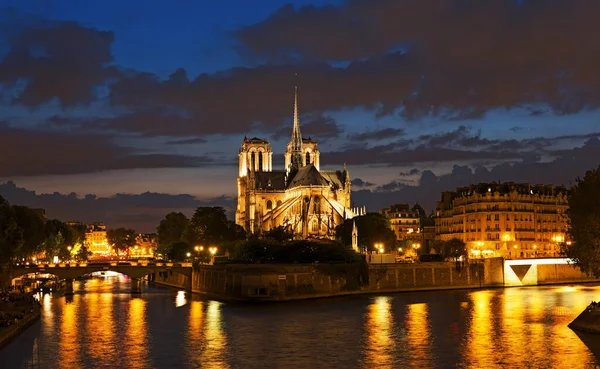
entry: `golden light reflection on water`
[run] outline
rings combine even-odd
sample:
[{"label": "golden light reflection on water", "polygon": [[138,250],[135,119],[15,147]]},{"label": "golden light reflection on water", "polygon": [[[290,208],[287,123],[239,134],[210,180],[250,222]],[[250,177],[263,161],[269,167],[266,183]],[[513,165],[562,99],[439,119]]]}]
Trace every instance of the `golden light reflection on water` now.
[{"label": "golden light reflection on water", "polygon": [[61,368],[79,368],[78,357],[80,342],[78,335],[78,331],[77,312],[76,312],[79,296],[73,296],[73,303],[64,303],[61,313],[61,320],[60,333],[61,339],[59,342],[59,351]]},{"label": "golden light reflection on water", "polygon": [[407,333],[407,339],[410,361],[412,367],[423,367],[424,363],[430,359],[431,351],[431,335],[428,320],[428,305],[424,303],[419,304],[412,304],[407,306],[406,323]]},{"label": "golden light reflection on water", "polygon": [[148,341],[147,336],[146,301],[140,298],[132,298],[129,305],[128,324],[125,343],[127,352],[123,354],[127,359],[128,368],[143,368],[148,367],[148,349],[147,345]]},{"label": "golden light reflection on water", "polygon": [[471,294],[470,297],[472,301],[472,318],[469,331],[468,348],[465,353],[466,359],[469,364],[474,367],[485,367],[489,359],[494,356],[495,349],[495,345],[492,339],[492,322],[491,305],[492,293],[489,291],[479,291]]},{"label": "golden light reflection on water", "polygon": [[87,352],[96,362],[100,362],[106,365],[115,361],[116,355],[118,350],[115,346],[115,341],[112,294],[108,293],[91,293],[86,295],[87,302],[87,316],[86,335],[88,336],[89,348]]},{"label": "golden light reflection on water", "polygon": [[189,326],[187,337],[189,342],[186,346],[188,349],[188,356],[193,364],[192,367],[201,367],[202,365],[201,355],[199,355],[199,351],[205,349],[203,332],[204,306],[204,302],[200,301],[190,301],[190,309],[188,326]]},{"label": "golden light reflection on water", "polygon": [[222,327],[221,307],[222,303],[215,301],[208,301],[207,306],[204,333],[204,342],[206,343],[201,352],[200,360],[203,364],[203,368],[228,368],[229,366],[226,360],[227,340]]},{"label": "golden light reflection on water", "polygon": [[501,303],[502,313],[502,322],[503,326],[500,344],[502,344],[504,356],[503,360],[508,360],[516,357],[521,358],[526,357],[527,343],[529,339],[524,330],[525,327],[524,322],[525,317],[524,312],[525,308],[524,303],[523,289],[519,288],[509,288],[504,291],[504,295]]},{"label": "golden light reflection on water", "polygon": [[54,315],[52,307],[52,294],[44,294],[42,298],[42,311],[44,319],[43,320],[44,329],[48,332],[52,332],[54,325]]},{"label": "golden light reflection on water", "polygon": [[[572,305],[573,309],[563,306],[554,306],[552,318],[555,322],[551,326],[551,336],[547,341],[549,348],[549,357],[554,366],[558,368],[590,368],[588,364],[592,359],[592,354],[584,342],[568,326],[572,319],[587,307],[590,302],[584,294],[577,293],[577,289],[565,287],[555,289],[554,293],[559,292],[557,301],[563,303],[567,299]],[[556,314],[557,310],[563,313]],[[566,314],[567,310],[570,314]]]},{"label": "golden light reflection on water", "polygon": [[391,297],[385,296],[380,296],[375,298],[374,302],[369,305],[365,319],[366,325],[367,344],[366,359],[367,367],[388,368],[392,368],[392,350],[394,350],[395,343],[392,339],[393,324],[391,310]]},{"label": "golden light reflection on water", "polygon": [[175,301],[176,307],[180,307],[185,305],[187,302],[185,291],[178,291],[176,297]]}]

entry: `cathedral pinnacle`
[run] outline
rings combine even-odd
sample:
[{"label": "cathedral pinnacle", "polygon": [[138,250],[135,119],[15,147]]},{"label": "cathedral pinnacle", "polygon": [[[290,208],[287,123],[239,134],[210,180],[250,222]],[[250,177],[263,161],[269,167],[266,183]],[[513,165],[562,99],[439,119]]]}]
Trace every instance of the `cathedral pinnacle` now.
[{"label": "cathedral pinnacle", "polygon": [[291,152],[292,156],[291,161],[292,166],[298,169],[302,166],[302,138],[299,125],[298,102],[298,87],[296,83],[294,94],[294,115],[293,128],[291,140]]}]

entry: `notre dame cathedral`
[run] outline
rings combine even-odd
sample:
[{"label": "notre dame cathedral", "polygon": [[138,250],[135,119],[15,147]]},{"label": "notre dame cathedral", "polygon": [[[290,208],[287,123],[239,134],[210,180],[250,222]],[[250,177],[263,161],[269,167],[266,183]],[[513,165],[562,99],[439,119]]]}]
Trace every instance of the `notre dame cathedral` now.
[{"label": "notre dame cathedral", "polygon": [[293,231],[298,238],[333,238],[336,226],[342,223],[346,219],[354,217],[354,213],[351,209],[351,180],[345,164],[343,170],[320,171],[320,154],[316,140],[301,138],[298,110],[298,89],[296,85],[294,93],[294,110],[292,136],[285,153],[285,170],[272,170],[272,150],[268,141],[256,138],[244,138],[239,153],[239,176],[237,180],[238,200],[236,215],[236,222],[248,232],[257,234],[282,225]]}]

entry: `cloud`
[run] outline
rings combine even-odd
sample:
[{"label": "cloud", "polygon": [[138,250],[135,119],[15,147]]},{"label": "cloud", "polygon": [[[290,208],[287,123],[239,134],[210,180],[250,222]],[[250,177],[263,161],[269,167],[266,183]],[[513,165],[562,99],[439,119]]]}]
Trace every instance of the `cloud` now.
[{"label": "cloud", "polygon": [[356,178],[351,181],[351,185],[354,187],[358,188],[362,188],[374,186],[374,184],[370,182],[366,181],[364,181],[360,178]]},{"label": "cloud", "polygon": [[408,176],[410,176],[417,175],[421,173],[421,170],[417,169],[418,168],[414,168],[407,172],[400,172],[399,175],[403,177]]},{"label": "cloud", "polygon": [[[240,51],[249,58],[279,63],[290,61],[303,62],[379,60],[394,89],[374,77],[371,82],[380,88],[374,93],[383,105],[390,104],[403,108],[406,117],[415,118],[430,114],[455,119],[481,118],[489,109],[547,103],[557,114],[570,114],[598,107],[600,100],[600,78],[595,61],[600,59],[600,46],[588,36],[600,32],[600,25],[592,15],[600,12],[600,3],[593,1],[566,2],[561,0],[493,1],[439,0],[434,7],[430,3],[405,0],[352,0],[338,5],[292,7],[285,5],[263,21],[241,28],[233,34]],[[339,74],[351,74],[368,66],[369,62],[352,65]],[[366,102],[371,91],[362,93],[366,83],[358,83],[353,91],[360,91]],[[393,68],[386,67],[388,58],[396,59]],[[572,58],[583,53],[585,58]],[[535,114],[542,114],[538,108]]]},{"label": "cloud", "polygon": [[[306,138],[310,138],[315,137],[321,144],[331,138],[338,137],[342,130],[333,118],[328,116],[324,116],[320,114],[308,114],[301,117],[300,121],[301,121],[300,125],[302,136]],[[276,140],[283,138],[287,138],[291,137],[292,127],[292,122],[290,122],[271,135],[271,139]]]},{"label": "cloud", "polygon": [[367,140],[375,141],[388,139],[406,135],[405,134],[405,130],[401,128],[385,128],[378,130],[365,132],[352,135],[348,136],[351,140],[360,141],[369,141]]},{"label": "cloud", "polygon": [[600,137],[600,132],[550,137],[539,137],[520,139],[489,139],[481,136],[481,131],[473,132],[470,127],[462,125],[451,131],[422,135],[415,139],[401,139],[390,143],[372,146],[365,143],[358,145],[349,145],[338,151],[327,153],[328,162],[339,164],[346,162],[352,165],[369,165],[374,163],[392,166],[422,165],[430,163],[447,163],[488,162],[495,163],[507,161],[514,162],[539,158],[543,155],[554,157],[563,153],[552,147],[561,143],[578,144],[589,138]]},{"label": "cloud", "polygon": [[513,163],[503,163],[487,167],[479,166],[455,165],[450,173],[438,176],[429,170],[422,171],[419,183],[415,185],[409,185],[397,179],[377,187],[373,190],[365,189],[353,192],[351,201],[358,206],[367,205],[370,211],[375,211],[397,202],[420,203],[429,211],[434,209],[442,191],[447,191],[472,184],[491,182],[515,182],[537,184],[572,185],[578,176],[583,176],[587,170],[598,167],[598,157],[600,157],[600,139],[594,137],[587,140],[583,146],[572,149],[556,151],[556,158],[550,161],[542,162],[531,160]]},{"label": "cloud", "polygon": [[156,232],[156,227],[164,216],[172,211],[180,211],[191,217],[196,208],[202,206],[223,206],[228,212],[228,218],[233,219],[236,203],[236,197],[222,196],[210,199],[198,199],[190,195],[173,195],[147,192],[142,194],[117,194],[111,197],[98,197],[92,194],[79,197],[75,193],[67,194],[56,193],[48,194],[40,194],[17,186],[14,182],[0,183],[0,195],[6,198],[10,203],[45,209],[49,218],[56,218],[66,221],[80,221],[85,223],[98,222],[104,222],[109,227],[130,227],[135,229],[139,232]]},{"label": "cloud", "polygon": [[0,157],[0,177],[87,173],[105,170],[140,168],[191,167],[213,164],[211,158],[200,156],[196,157],[155,153],[150,151],[117,145],[113,136],[107,135],[62,132],[32,131],[11,127],[0,123],[0,146],[5,154]]},{"label": "cloud", "polygon": [[8,34],[8,43],[9,51],[0,64],[0,83],[6,84],[4,88],[17,86],[20,92],[13,101],[29,106],[37,106],[56,98],[64,105],[70,106],[89,103],[96,98],[94,89],[105,84],[107,79],[119,76],[117,70],[110,66],[113,61],[111,46],[114,39],[113,33],[84,27],[74,22],[45,22],[38,20],[34,22],[27,22],[28,27],[23,27],[18,31]]},{"label": "cloud", "polygon": [[167,144],[172,145],[179,145],[198,144],[202,144],[207,142],[208,141],[204,138],[200,137],[194,137],[196,138],[192,138],[176,140],[168,141]]}]

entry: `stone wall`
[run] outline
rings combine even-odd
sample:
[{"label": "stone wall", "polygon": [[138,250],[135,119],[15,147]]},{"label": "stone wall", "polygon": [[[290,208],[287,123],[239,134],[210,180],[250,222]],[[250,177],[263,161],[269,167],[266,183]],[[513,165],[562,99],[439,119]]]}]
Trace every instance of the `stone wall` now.
[{"label": "stone wall", "polygon": [[383,264],[370,265],[368,269],[361,270],[361,265],[334,264],[330,265],[225,265],[205,266],[195,270],[190,285],[186,277],[175,273],[164,273],[153,277],[155,283],[181,288],[225,300],[289,300],[355,294],[431,290],[438,290],[491,287],[501,285],[502,279],[498,277],[498,267],[502,268],[502,264],[491,259],[478,263],[468,264],[459,268],[453,263]]},{"label": "stone wall", "polygon": [[577,267],[567,264],[557,264],[553,265],[547,264],[549,265],[537,265],[537,285],[548,284],[568,283],[577,282],[591,282],[598,281],[595,277],[586,275],[580,271]]}]

